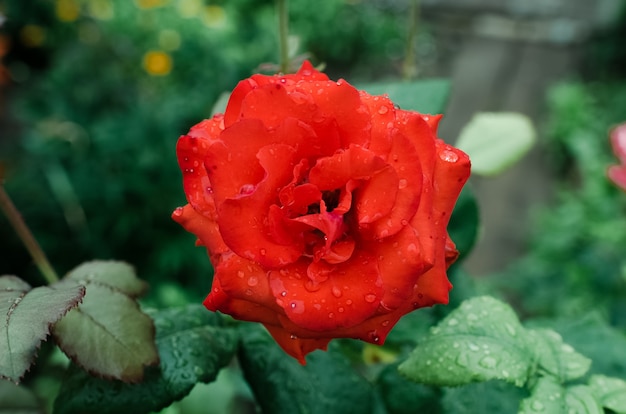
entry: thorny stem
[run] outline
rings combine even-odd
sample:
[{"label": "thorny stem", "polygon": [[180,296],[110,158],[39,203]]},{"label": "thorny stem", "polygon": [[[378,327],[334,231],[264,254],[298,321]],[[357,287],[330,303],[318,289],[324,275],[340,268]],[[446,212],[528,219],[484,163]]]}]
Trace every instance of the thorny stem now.
[{"label": "thorny stem", "polygon": [[288,0],[276,0],[277,8],[279,31],[280,66],[281,73],[285,74],[289,72],[289,61],[288,38]]},{"label": "thorny stem", "polygon": [[26,247],[38,268],[48,283],[52,284],[60,280],[49,262],[45,254],[24,221],[22,217],[5,190],[3,178],[0,171],[0,208],[7,218],[21,240]]},{"label": "thorny stem", "polygon": [[413,0],[411,3],[409,15],[409,23],[405,54],[402,71],[402,76],[404,80],[409,80],[415,77],[417,73],[417,66],[415,62],[415,42],[419,19],[419,0]]}]

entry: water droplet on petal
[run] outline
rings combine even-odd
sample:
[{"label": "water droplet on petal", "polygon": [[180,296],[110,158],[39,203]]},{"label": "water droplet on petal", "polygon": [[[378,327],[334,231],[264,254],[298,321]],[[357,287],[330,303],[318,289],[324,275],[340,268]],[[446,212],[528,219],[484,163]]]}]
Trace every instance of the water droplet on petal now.
[{"label": "water droplet on petal", "polygon": [[245,274],[242,270],[240,270],[237,272],[237,276],[240,278],[243,278]]},{"label": "water droplet on petal", "polygon": [[241,186],[239,193],[242,195],[247,195],[253,193],[255,189],[255,186],[252,184],[245,184]]},{"label": "water droplet on petal", "polygon": [[331,312],[331,313],[328,314],[328,316],[331,320],[332,319],[335,317],[335,314]]},{"label": "water droplet on petal", "polygon": [[400,179],[398,183],[398,187],[399,189],[403,189],[407,187],[408,183],[409,182],[405,179]]},{"label": "water droplet on petal", "polygon": [[366,294],[364,298],[366,302],[371,303],[373,303],[376,299],[376,295],[374,294]]},{"label": "water droplet on petal", "polygon": [[388,111],[388,110],[387,106],[384,106],[384,105],[379,108],[378,113],[382,115],[386,114]]},{"label": "water droplet on petal", "polygon": [[341,297],[342,295],[341,289],[335,286],[333,286],[331,290],[332,294],[337,298]]},{"label": "water droplet on petal", "polygon": [[453,163],[457,161],[458,161],[459,156],[454,152],[449,150],[443,150],[439,155],[442,160],[448,162]]},{"label": "water droplet on petal", "polygon": [[183,212],[183,208],[181,207],[177,207],[174,212],[174,215],[177,216],[182,216]]},{"label": "water droplet on petal", "polygon": [[248,279],[247,284],[252,287],[257,285],[258,283],[259,282],[257,277],[253,276],[252,276]]}]

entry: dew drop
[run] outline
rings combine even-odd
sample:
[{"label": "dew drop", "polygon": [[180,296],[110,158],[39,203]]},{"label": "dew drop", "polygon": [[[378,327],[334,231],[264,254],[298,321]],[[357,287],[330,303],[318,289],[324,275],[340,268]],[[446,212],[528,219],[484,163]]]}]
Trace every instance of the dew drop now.
[{"label": "dew drop", "polygon": [[346,310],[342,307],[339,307],[338,310],[339,313],[342,313]]},{"label": "dew drop", "polygon": [[405,179],[400,179],[398,183],[398,187],[399,189],[403,189],[407,187],[408,183],[409,182]]},{"label": "dew drop", "polygon": [[386,114],[388,112],[388,108],[384,105],[379,108],[378,113],[382,115]]},{"label": "dew drop", "polygon": [[174,212],[173,214],[178,217],[182,216],[183,214],[183,208],[181,207],[177,207]]},{"label": "dew drop", "polygon": [[335,314],[331,312],[328,314],[328,318],[331,319],[333,319],[335,316]]},{"label": "dew drop", "polygon": [[349,306],[352,305],[353,301],[349,299],[348,300],[347,299],[345,303],[347,303],[345,304]]},{"label": "dew drop", "polygon": [[504,369],[501,373],[504,378],[508,378],[510,374],[509,373],[509,372],[505,370]]},{"label": "dew drop", "polygon": [[531,405],[532,410],[539,412],[544,411],[545,407],[544,406],[541,402],[537,401],[533,401]]},{"label": "dew drop", "polygon": [[454,326],[458,325],[459,321],[455,318],[451,318],[448,322],[449,327],[450,326]]},{"label": "dew drop", "polygon": [[252,276],[248,279],[247,284],[252,287],[258,285],[258,278],[254,276]]},{"label": "dew drop", "polygon": [[482,358],[479,362],[479,366],[480,364],[483,368],[490,369],[494,368],[497,364],[497,360],[493,357],[489,356]]},{"label": "dew drop", "polygon": [[477,344],[470,343],[469,342],[468,347],[471,351],[478,351],[480,350],[479,346],[475,345]]},{"label": "dew drop", "polygon": [[512,336],[516,336],[516,332],[517,333],[514,327],[508,323],[505,326],[508,333]]},{"label": "dew drop", "polygon": [[252,184],[245,184],[241,186],[239,193],[242,195],[247,195],[253,193],[255,189],[255,186]]},{"label": "dew drop", "polygon": [[374,294],[366,294],[364,298],[366,302],[371,303],[373,303],[376,299],[376,295]]},{"label": "dew drop", "polygon": [[288,294],[287,293],[286,291],[282,291],[280,295],[283,297],[284,297]]},{"label": "dew drop", "polygon": [[242,270],[240,270],[237,272],[237,276],[240,278],[243,278],[245,274]]},{"label": "dew drop", "polygon": [[206,193],[209,194],[213,194],[214,191],[212,187],[208,186],[205,189]]},{"label": "dew drop", "polygon": [[341,297],[342,296],[342,292],[341,289],[335,286],[333,286],[331,290],[332,294],[337,298]]},{"label": "dew drop", "polygon": [[266,249],[262,249],[264,248],[260,249],[260,254],[263,256],[265,256],[267,252]]},{"label": "dew drop", "polygon": [[389,319],[384,321],[380,324],[385,327],[389,325],[390,323]]},{"label": "dew drop", "polygon": [[459,157],[458,156],[455,152],[448,150],[443,150],[439,155],[442,160],[448,162],[453,163],[457,161]]},{"label": "dew drop", "polygon": [[245,293],[247,296],[251,296],[253,295],[253,291],[251,289],[247,289],[246,288]]},{"label": "dew drop", "polygon": [[291,334],[290,336],[291,337],[289,338],[294,340],[298,338],[295,334]]}]

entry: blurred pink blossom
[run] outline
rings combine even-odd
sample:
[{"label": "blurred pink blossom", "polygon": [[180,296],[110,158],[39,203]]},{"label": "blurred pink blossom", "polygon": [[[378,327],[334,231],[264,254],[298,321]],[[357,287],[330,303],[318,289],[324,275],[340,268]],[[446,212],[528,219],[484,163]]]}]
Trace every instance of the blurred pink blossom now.
[{"label": "blurred pink blossom", "polygon": [[610,131],[610,140],[614,153],[620,161],[620,165],[614,165],[609,167],[607,172],[608,176],[614,183],[625,191],[626,191],[626,123],[622,123]]}]

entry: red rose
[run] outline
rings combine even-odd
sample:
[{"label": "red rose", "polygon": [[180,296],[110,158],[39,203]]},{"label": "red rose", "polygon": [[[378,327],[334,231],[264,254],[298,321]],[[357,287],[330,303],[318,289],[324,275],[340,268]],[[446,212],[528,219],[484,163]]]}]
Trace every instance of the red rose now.
[{"label": "red rose", "polygon": [[204,303],[208,309],[229,314],[238,319],[263,323],[282,348],[303,363],[306,354],[318,348],[324,349],[333,337],[357,338],[380,345],[401,316],[415,309],[448,301],[447,267],[456,259],[457,252],[445,229],[459,193],[470,173],[469,156],[437,139],[435,132],[440,117],[397,109],[386,96],[371,96],[342,80],[334,82],[305,62],[297,74],[281,76],[256,75],[240,82],[233,91],[225,113],[199,123],[177,142],[177,153],[189,204],[175,211],[172,218],[198,237],[198,244],[206,246],[215,271],[212,289]]}]

